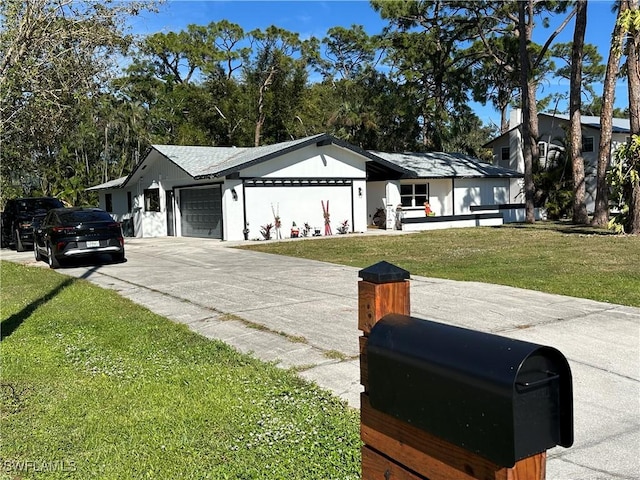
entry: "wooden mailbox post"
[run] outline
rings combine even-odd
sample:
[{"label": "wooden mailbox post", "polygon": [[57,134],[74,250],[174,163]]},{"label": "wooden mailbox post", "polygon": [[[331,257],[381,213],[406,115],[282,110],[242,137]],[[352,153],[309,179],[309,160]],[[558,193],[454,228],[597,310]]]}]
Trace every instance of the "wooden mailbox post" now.
[{"label": "wooden mailbox post", "polygon": [[364,443],[362,450],[362,480],[544,480],[546,470],[546,451],[523,459],[510,468],[498,465],[463,448],[445,441],[408,423],[372,408],[369,401],[367,347],[369,334],[376,323],[388,314],[410,315],[410,293],[409,272],[386,262],[381,262],[359,272],[361,280],[358,285],[358,325],[363,334],[360,338],[361,380],[365,392],[361,395],[361,438]]}]

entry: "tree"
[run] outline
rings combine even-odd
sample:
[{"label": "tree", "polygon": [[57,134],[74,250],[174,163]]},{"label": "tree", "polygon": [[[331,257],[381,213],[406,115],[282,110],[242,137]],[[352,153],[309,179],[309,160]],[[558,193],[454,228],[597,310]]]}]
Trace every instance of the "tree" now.
[{"label": "tree", "polygon": [[418,119],[422,126],[421,137],[423,149],[442,151],[444,144],[444,134],[450,114],[466,104],[468,91],[471,84],[473,59],[468,56],[461,46],[473,40],[476,33],[476,25],[469,21],[466,9],[466,2],[448,2],[441,0],[415,0],[404,2],[389,2],[382,0],[375,0],[370,3],[391,24],[387,31],[389,48],[386,62],[392,66],[394,76],[399,83],[406,85],[406,92],[412,95],[420,109]]},{"label": "tree", "polygon": [[325,59],[319,61],[319,69],[325,78],[334,80],[345,79],[355,80],[371,67],[375,67],[375,55],[381,46],[379,37],[370,37],[361,25],[352,25],[350,29],[342,27],[334,27],[329,29],[326,37],[321,41],[325,46]]},{"label": "tree", "polygon": [[519,62],[518,41],[511,35],[505,35],[498,37],[488,37],[487,32],[483,32],[480,26],[480,37],[471,48],[478,52],[479,60],[474,66],[474,74],[473,95],[475,100],[484,104],[489,100],[501,114],[500,129],[501,134],[506,133],[509,129],[508,110],[519,87],[519,70],[517,66]]},{"label": "tree", "polygon": [[101,4],[87,1],[57,0],[5,0],[0,5],[0,15],[3,21],[0,37],[0,116],[2,123],[0,139],[3,149],[2,175],[11,178],[17,172],[29,173],[24,183],[24,194],[35,188],[48,195],[59,169],[55,168],[57,155],[67,133],[75,128],[82,103],[98,96],[113,73],[112,55],[125,53],[132,39],[124,33],[124,23],[126,18],[155,5],[151,2],[117,2],[113,4]]},{"label": "tree", "polygon": [[[606,66],[602,64],[602,57],[599,53],[596,46],[591,44],[584,44],[581,60],[582,66],[581,95],[582,93],[581,109],[581,113],[585,114],[584,108],[596,99],[597,95],[592,85],[601,82],[605,74]],[[563,60],[565,64],[557,69],[554,73],[556,77],[565,79],[571,81],[571,68],[573,64],[572,55],[574,46],[573,42],[563,43],[555,44],[550,50],[552,57]]]},{"label": "tree", "polygon": [[610,186],[610,200],[616,211],[609,223],[609,227],[620,233],[627,232],[633,234],[638,234],[634,230],[634,222],[636,221],[633,202],[635,193],[634,190],[640,180],[640,170],[636,162],[638,157],[640,157],[640,135],[632,135],[630,141],[619,146],[615,153],[615,160],[610,168],[607,172],[607,180]]},{"label": "tree", "polygon": [[268,118],[275,122],[279,120],[279,125],[274,124],[268,143],[286,140],[283,120],[294,120],[295,111],[301,97],[301,91],[306,85],[306,68],[311,58],[317,58],[318,41],[314,38],[303,41],[299,40],[299,35],[271,25],[265,31],[255,30],[250,33],[252,44],[256,47],[255,58],[243,67],[243,76],[249,99],[254,108],[253,121],[254,127],[253,146],[259,146],[263,140],[265,124]]},{"label": "tree", "polygon": [[626,0],[618,3],[617,7],[618,13],[612,34],[611,45],[609,53],[604,82],[600,118],[600,127],[601,133],[599,145],[596,179],[597,185],[594,214],[592,220],[592,225],[599,227],[606,227],[609,222],[609,184],[607,180],[607,171],[609,167],[612,148],[612,118],[614,113],[613,108],[615,97],[615,89],[624,39],[622,29],[622,16],[628,7]]},{"label": "tree", "polygon": [[584,160],[581,154],[582,146],[582,124],[581,120],[582,74],[584,47],[584,40],[587,22],[587,0],[576,0],[576,20],[572,48],[570,82],[570,134],[571,146],[570,150],[574,190],[573,201],[573,222],[580,224],[588,224],[589,220],[585,203],[586,191],[584,165]]},{"label": "tree", "polygon": [[[637,144],[637,138],[640,133],[640,13],[638,0],[628,0],[628,8],[622,16],[623,28],[627,33],[627,58],[626,67],[628,83],[630,119],[630,126],[632,137],[635,137]],[[629,148],[628,158],[631,171],[631,197],[629,203],[629,232],[636,235],[640,235],[640,148]]]},{"label": "tree", "polygon": [[[518,1],[517,32],[518,30],[520,60],[521,64],[520,81],[522,112],[522,126],[524,169],[524,184],[526,223],[535,223],[534,203],[535,189],[533,178],[533,161],[538,149],[538,136],[539,136],[537,115],[536,96],[537,84],[535,74],[536,69],[543,59],[552,41],[566,25],[575,13],[575,8],[547,40],[543,47],[539,49],[532,42],[532,37],[536,14],[540,8],[550,8],[544,5],[540,6],[535,0]],[[564,11],[565,5],[561,4],[550,7],[557,13]]]}]

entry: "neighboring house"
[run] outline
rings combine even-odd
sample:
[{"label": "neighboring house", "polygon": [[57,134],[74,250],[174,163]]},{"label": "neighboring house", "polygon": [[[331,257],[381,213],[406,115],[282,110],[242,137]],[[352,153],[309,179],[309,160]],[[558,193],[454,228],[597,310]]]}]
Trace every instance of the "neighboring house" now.
[{"label": "neighboring house", "polygon": [[[543,166],[550,166],[560,161],[570,161],[568,156],[566,140],[570,124],[570,119],[568,115],[540,113],[538,117],[539,128],[538,159]],[[521,132],[522,114],[521,109],[515,109],[511,111],[509,130],[483,146],[493,150],[495,165],[514,170],[524,173],[524,160],[522,152],[522,136]],[[600,138],[600,117],[582,116],[581,120],[583,133],[582,140],[582,154],[585,164],[587,211],[592,214],[595,206],[597,161]],[[630,120],[614,118],[612,136],[612,154],[619,145],[628,141],[630,137]]]},{"label": "neighboring house", "polygon": [[[154,145],[130,175],[89,189],[99,192],[100,205],[125,225],[125,234],[138,237],[186,236],[236,240],[261,238],[261,227],[274,223],[276,214],[281,220],[281,237],[289,237],[293,223],[301,230],[305,223],[324,234],[325,224],[324,208],[328,209],[333,234],[344,221],[348,222],[348,232],[365,232],[378,209],[387,208],[387,228],[417,229],[408,218],[415,216],[421,229],[434,228],[435,224],[428,225],[424,213],[424,201],[431,202],[440,226],[445,219],[467,221],[462,215],[473,216],[475,224],[490,214],[502,224],[497,206],[513,202],[514,192],[509,189],[508,180],[521,174],[460,156],[443,154],[414,154],[396,155],[365,151],[325,133],[301,139],[267,146],[243,148]],[[492,212],[473,212],[472,206],[491,206]],[[272,238],[277,238],[277,232],[272,231]]]}]

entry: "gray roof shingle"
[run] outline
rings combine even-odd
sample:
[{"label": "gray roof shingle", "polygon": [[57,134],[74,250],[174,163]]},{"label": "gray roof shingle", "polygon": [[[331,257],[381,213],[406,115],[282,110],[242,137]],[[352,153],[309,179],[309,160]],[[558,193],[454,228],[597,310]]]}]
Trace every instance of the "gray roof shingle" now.
[{"label": "gray roof shingle", "polygon": [[[221,147],[162,145],[152,145],[152,150],[165,157],[195,179],[211,177],[222,177],[240,169],[319,141],[329,140],[339,146],[353,150],[368,157],[376,163],[406,178],[499,177],[519,177],[519,173],[485,163],[467,155],[446,153],[392,153],[365,151],[340,140],[324,134],[320,134],[296,140],[258,147]],[[93,190],[124,187],[134,172],[128,176],[89,188]]]},{"label": "gray roof shingle", "polygon": [[194,178],[210,176],[222,176],[226,173],[247,166],[264,158],[278,153],[282,154],[289,149],[294,148],[305,143],[309,143],[325,134],[321,134],[287,142],[256,147],[216,147],[161,145],[153,145],[152,147],[168,158]]},{"label": "gray roof shingle", "polygon": [[523,176],[518,172],[483,162],[473,157],[459,153],[428,152],[424,153],[400,153],[370,152],[373,154],[415,173],[415,178],[454,178],[501,177],[510,178]]}]

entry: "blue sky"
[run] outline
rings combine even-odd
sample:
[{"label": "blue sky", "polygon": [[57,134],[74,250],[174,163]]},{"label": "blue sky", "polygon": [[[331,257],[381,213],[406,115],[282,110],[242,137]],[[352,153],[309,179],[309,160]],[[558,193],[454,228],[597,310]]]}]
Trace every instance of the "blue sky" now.
[{"label": "blue sky", "polygon": [[[379,33],[386,24],[374,10],[367,1],[326,0],[322,1],[308,0],[275,1],[267,0],[258,1],[232,0],[228,1],[214,0],[197,1],[187,0],[169,0],[161,6],[159,13],[146,13],[132,21],[131,26],[135,33],[144,35],[159,32],[180,31],[190,24],[205,25],[225,19],[239,25],[246,31],[265,28],[274,25],[299,34],[301,38],[315,36],[321,39],[325,36],[329,28],[336,26],[349,27],[354,24],[363,25],[366,31],[371,35]],[[615,16],[611,11],[612,1],[590,0],[588,6],[588,23],[585,42],[595,44],[606,63]],[[499,123],[499,114],[489,106],[474,105],[475,113],[486,123],[492,122]],[[558,92],[568,93],[568,86],[566,81],[554,79],[543,86],[543,95]],[[626,82],[619,81],[616,96],[616,106],[623,108],[628,107],[628,96]],[[572,40],[573,30],[572,21],[557,38],[554,42],[568,42]],[[545,29],[539,26],[536,33],[536,41],[543,43],[551,32],[553,28]],[[602,85],[594,85],[596,92],[601,93]]]}]

